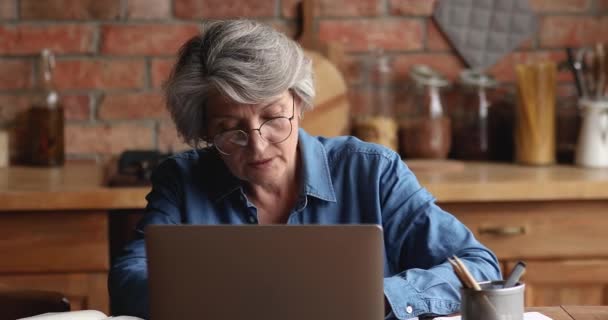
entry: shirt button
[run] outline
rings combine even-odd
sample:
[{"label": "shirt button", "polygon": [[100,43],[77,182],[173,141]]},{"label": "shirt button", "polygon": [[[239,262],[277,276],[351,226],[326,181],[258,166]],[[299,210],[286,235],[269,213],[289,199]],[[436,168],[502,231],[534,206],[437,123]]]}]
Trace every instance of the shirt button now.
[{"label": "shirt button", "polygon": [[253,224],[257,222],[257,219],[252,215],[250,216],[249,217],[249,221],[252,225]]},{"label": "shirt button", "polygon": [[406,308],[406,312],[409,314],[410,314],[414,311],[413,310],[412,306],[407,306]]}]

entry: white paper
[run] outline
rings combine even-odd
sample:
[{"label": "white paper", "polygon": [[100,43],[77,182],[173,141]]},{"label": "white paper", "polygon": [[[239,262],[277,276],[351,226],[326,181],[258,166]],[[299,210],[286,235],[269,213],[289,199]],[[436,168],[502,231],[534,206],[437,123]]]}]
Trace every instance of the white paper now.
[{"label": "white paper", "polygon": [[81,310],[79,311],[64,312],[54,313],[47,313],[31,317],[23,318],[17,320],[105,320],[109,319],[116,320],[144,320],[136,317],[126,316],[108,317],[103,313],[99,311],[93,310]]},{"label": "white paper", "polygon": [[[552,318],[550,318],[538,312],[527,312],[525,313],[524,314],[524,320],[552,320]],[[443,317],[433,318],[436,320],[460,320],[462,316],[455,316],[451,317]]]}]

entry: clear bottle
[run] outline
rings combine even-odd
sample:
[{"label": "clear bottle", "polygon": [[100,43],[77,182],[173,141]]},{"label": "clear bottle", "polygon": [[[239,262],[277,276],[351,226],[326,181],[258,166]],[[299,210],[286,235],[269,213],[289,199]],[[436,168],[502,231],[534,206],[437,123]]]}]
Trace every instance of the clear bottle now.
[{"label": "clear bottle", "polygon": [[397,140],[397,124],[394,117],[394,109],[395,99],[393,87],[394,83],[394,74],[390,64],[390,58],[381,50],[375,50],[373,57],[373,64],[370,69],[370,75],[368,85],[366,89],[366,104],[370,111],[369,114],[355,118],[353,125],[353,134],[363,140],[384,145],[396,151],[398,147]]},{"label": "clear bottle", "polygon": [[446,158],[451,147],[451,119],[445,115],[443,91],[450,83],[438,72],[425,65],[414,65],[410,70],[406,93],[407,106],[409,110],[409,115],[402,115],[399,127],[399,138],[400,150],[404,158],[437,159]]},{"label": "clear bottle", "polygon": [[53,53],[49,49],[44,49],[41,54],[40,67],[40,78],[42,82],[41,91],[35,102],[30,108],[28,118],[28,148],[26,152],[26,158],[28,163],[32,165],[49,166],[59,166],[63,165],[65,160],[64,141],[64,110],[60,103],[58,93],[55,88],[53,81],[53,74],[55,67],[55,58]]}]

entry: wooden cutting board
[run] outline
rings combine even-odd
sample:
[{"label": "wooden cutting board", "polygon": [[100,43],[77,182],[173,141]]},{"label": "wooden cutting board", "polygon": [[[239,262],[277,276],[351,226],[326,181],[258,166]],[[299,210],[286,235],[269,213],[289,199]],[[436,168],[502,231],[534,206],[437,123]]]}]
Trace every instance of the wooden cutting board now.
[{"label": "wooden cutting board", "polygon": [[344,135],[350,133],[350,107],[347,95],[347,87],[343,77],[335,65],[327,59],[317,52],[307,50],[306,53],[308,57],[312,59],[315,82],[316,96],[314,100],[314,108],[304,114],[301,125],[307,132],[313,135],[331,136]]}]

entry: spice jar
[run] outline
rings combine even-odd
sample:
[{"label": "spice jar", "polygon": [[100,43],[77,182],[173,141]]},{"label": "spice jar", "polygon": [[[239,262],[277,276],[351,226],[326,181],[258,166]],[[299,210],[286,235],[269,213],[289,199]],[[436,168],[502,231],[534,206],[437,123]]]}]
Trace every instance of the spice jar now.
[{"label": "spice jar", "polygon": [[52,166],[58,166],[63,165],[65,156],[64,153],[64,111],[59,101],[59,96],[54,87],[53,80],[53,73],[55,66],[55,59],[53,54],[49,49],[44,49],[41,54],[41,62],[40,69],[41,73],[42,85],[41,91],[36,100],[29,111],[28,118],[28,134],[29,138],[26,152],[26,162],[31,165]]},{"label": "spice jar", "polygon": [[466,160],[489,160],[491,157],[491,128],[490,111],[493,104],[492,98],[494,90],[498,87],[498,82],[491,76],[472,70],[465,70],[461,72],[459,82],[459,94],[458,105],[451,113],[453,126],[452,155],[454,158]]},{"label": "spice jar", "polygon": [[410,158],[443,159],[447,157],[451,143],[451,121],[444,111],[442,90],[448,86],[449,82],[439,73],[425,65],[415,65],[410,70],[409,76],[410,80],[407,85],[407,101],[408,114],[402,114],[399,126],[399,138],[400,150],[403,157]]},{"label": "spice jar", "polygon": [[396,151],[398,147],[397,142],[397,126],[394,116],[394,105],[393,78],[394,74],[390,65],[389,57],[384,54],[382,50],[375,50],[373,57],[373,64],[370,70],[369,84],[366,88],[366,97],[365,101],[366,107],[370,110],[367,115],[358,116],[353,119],[353,135],[365,141],[381,144]]}]

